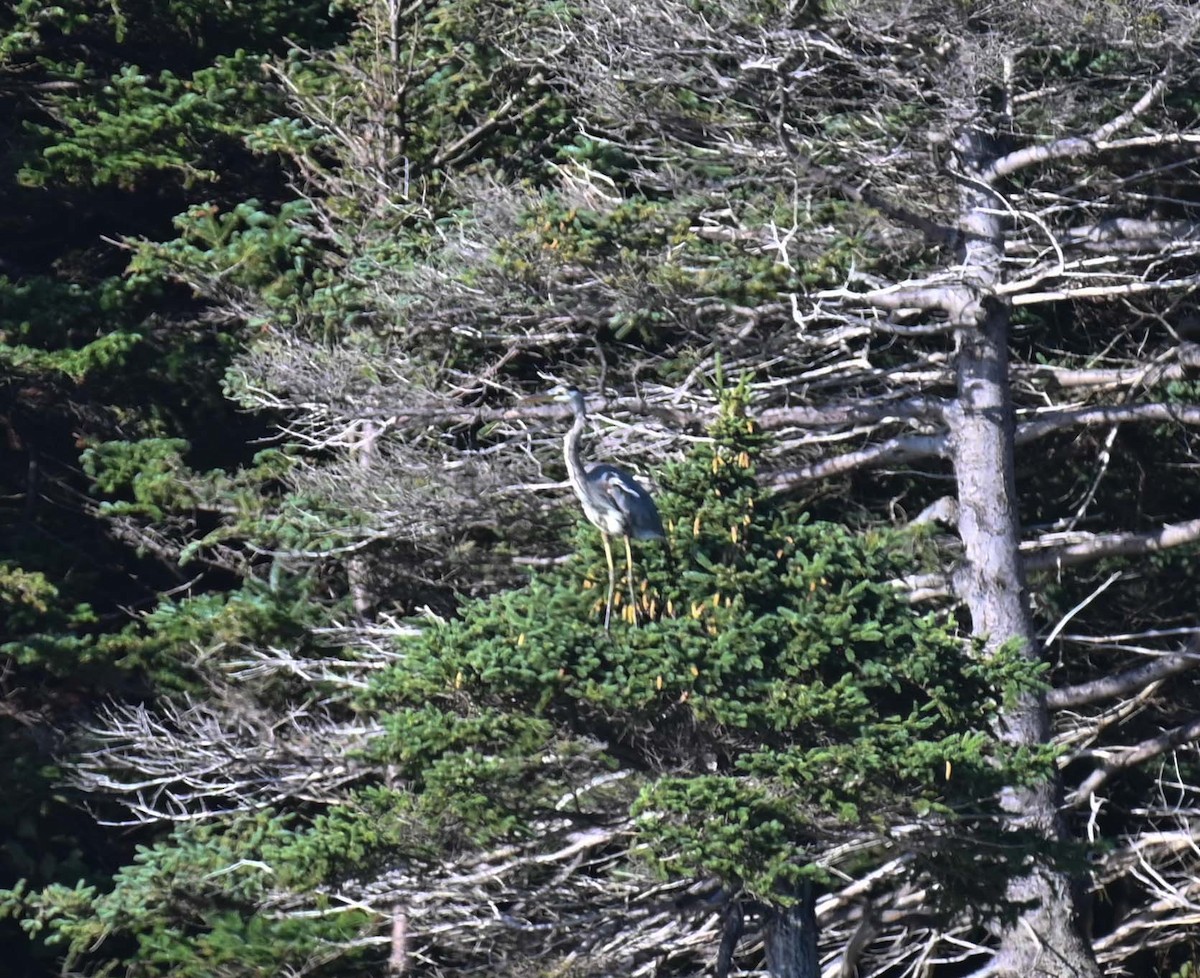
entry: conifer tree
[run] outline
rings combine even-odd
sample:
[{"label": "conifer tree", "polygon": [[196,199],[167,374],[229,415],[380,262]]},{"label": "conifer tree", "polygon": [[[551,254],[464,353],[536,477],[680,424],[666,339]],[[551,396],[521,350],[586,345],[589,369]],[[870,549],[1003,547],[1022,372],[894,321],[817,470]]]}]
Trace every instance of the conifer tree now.
[{"label": "conifer tree", "polygon": [[[387,954],[396,970],[526,969],[530,954],[576,969],[662,969],[758,966],[757,931],[776,974],[805,973],[820,949],[867,975],[911,969],[1069,975],[1189,965],[1189,925],[1169,910],[1191,894],[1196,723],[1189,673],[1196,415],[1189,293],[1195,280],[1196,17],[1192,5],[766,1],[528,4],[360,1],[344,44],[291,49],[260,76],[277,113],[229,151],[289,167],[297,199],[209,195],[179,216],[176,239],[132,238],[129,287],[173,281],[209,304],[200,334],[219,324],[229,404],[276,428],[276,443],[240,467],[204,468],[169,424],[87,445],[88,474],[124,540],[232,576],[232,593],[169,597],[105,649],[136,663],[187,660],[174,697],[120,704],[91,719],[72,776],[102,818],[151,825],[161,838],[111,891],[23,890],[4,904],[96,965],[117,961],[140,926],[171,946],[138,953],[138,967],[181,967],[193,949],[262,938],[243,960],[222,951],[222,967],[372,968]],[[642,549],[646,627],[603,639],[595,625],[605,575],[594,532],[560,503],[556,410],[518,406],[551,375],[590,391],[598,430],[594,455],[657,474],[673,550]],[[176,79],[125,72],[112,90],[178,122],[211,117]],[[0,579],[29,629],[52,581],[18,564]],[[79,150],[115,131],[102,113],[63,132],[62,166],[88,174]],[[747,377],[745,416],[726,413],[723,373]],[[190,351],[168,361],[183,375],[199,361]]]},{"label": "conifer tree", "polygon": [[[559,961],[579,974],[648,973],[657,966],[693,967],[697,952],[687,918],[717,910],[703,929],[719,926],[723,974],[756,929],[765,931],[772,974],[790,974],[779,956],[791,949],[773,936],[799,913],[813,920],[816,895],[847,866],[903,865],[912,886],[940,886],[944,913],[983,907],[1001,889],[1005,858],[958,852],[966,831],[978,843],[996,817],[998,788],[1047,778],[1053,758],[1007,748],[990,730],[1005,701],[1037,688],[1038,676],[1019,655],[972,655],[951,619],[911,608],[893,582],[920,560],[921,537],[886,531],[860,535],[798,515],[762,491],[754,476],[764,439],[733,394],[708,439],[659,475],[668,543],[644,545],[635,582],[641,626],[628,611],[609,633],[603,628],[605,564],[593,529],[580,519],[574,558],[559,570],[537,573],[527,586],[464,606],[461,616],[402,642],[395,663],[358,697],[379,728],[361,745],[368,763],[351,790],[315,819],[216,818],[210,799],[206,826],[180,829],[166,845],[147,852],[110,896],[56,889],[23,896],[28,920],[70,948],[70,961],[102,963],[108,955],[97,939],[142,945],[131,958],[146,975],[190,973],[192,955],[215,958],[228,976],[294,966],[337,929],[378,929],[388,915],[404,922],[405,944],[374,942],[375,953],[413,954],[436,972],[484,970],[513,974]],[[206,882],[188,931],[172,933],[161,919],[188,913],[177,895],[180,877]],[[143,925],[128,916],[160,898],[167,902]],[[311,912],[327,901],[368,914]],[[272,788],[243,786],[244,800],[265,799]],[[242,915],[218,912],[229,901],[243,901]],[[244,942],[235,967],[229,947]],[[220,869],[235,857],[245,870]]]}]

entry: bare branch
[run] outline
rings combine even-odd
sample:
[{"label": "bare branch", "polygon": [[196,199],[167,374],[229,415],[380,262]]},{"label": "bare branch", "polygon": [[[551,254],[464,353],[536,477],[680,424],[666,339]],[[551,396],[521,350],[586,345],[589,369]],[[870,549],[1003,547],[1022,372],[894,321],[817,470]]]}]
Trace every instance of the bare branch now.
[{"label": "bare branch", "polygon": [[791,407],[771,408],[761,411],[757,416],[758,423],[765,431],[793,425],[808,427],[818,427],[870,422],[925,420],[939,418],[944,406],[940,398],[919,397],[900,400],[876,399],[816,407]]},{"label": "bare branch", "polygon": [[1189,425],[1200,425],[1200,408],[1181,404],[1143,403],[1135,404],[1091,407],[1072,409],[1053,409],[1037,413],[1032,420],[1020,422],[1017,427],[1016,440],[1018,445],[1026,444],[1065,428],[1130,423],[1161,422],[1172,422]]},{"label": "bare branch", "polygon": [[1138,386],[1150,387],[1166,382],[1192,376],[1200,367],[1200,344],[1182,343],[1172,351],[1173,362],[1161,362],[1124,368],[1073,368],[1047,364],[1035,364],[1015,365],[1013,371],[1014,376],[1036,380],[1045,380],[1057,387],[1065,389],[1078,387],[1119,388]]},{"label": "bare branch", "polygon": [[1132,694],[1166,678],[1200,667],[1200,651],[1193,649],[1185,652],[1174,653],[1116,674],[1072,686],[1053,689],[1047,693],[1047,706],[1053,710],[1070,709]]},{"label": "bare branch", "polygon": [[1200,738],[1200,716],[1188,722],[1142,742],[1133,747],[1114,752],[1090,775],[1080,785],[1068,798],[1067,803],[1073,807],[1081,807],[1087,804],[1092,796],[1110,780],[1121,772],[1138,766],[1152,759]]},{"label": "bare branch", "polygon": [[1166,525],[1157,530],[1140,533],[1127,532],[1123,533],[1093,534],[1076,532],[1043,536],[1036,541],[1022,543],[1026,571],[1043,571],[1081,564],[1110,557],[1143,555],[1200,541],[1200,518],[1183,523]]},{"label": "bare branch", "polygon": [[355,760],[355,750],[380,732],[377,724],[343,723],[296,708],[284,716],[270,718],[259,709],[238,708],[233,702],[165,704],[156,714],[139,705],[108,708],[84,730],[91,745],[73,765],[72,781],[94,798],[109,799],[130,811],[129,820],[103,820],[103,824],[126,825],[149,823],[204,821],[232,811],[256,810],[290,800],[334,800],[340,788],[369,774],[370,766],[365,760]]},{"label": "bare branch", "polygon": [[1062,139],[1040,146],[1027,147],[1008,154],[993,162],[982,174],[982,178],[989,183],[1002,179],[1029,167],[1063,159],[1082,159],[1108,149],[1125,148],[1122,144],[1109,142],[1111,137],[1146,113],[1152,105],[1166,90],[1166,75],[1158,79],[1129,110],[1097,128],[1087,136]]},{"label": "bare branch", "polygon": [[936,457],[942,456],[946,450],[947,435],[906,435],[805,466],[773,473],[765,478],[764,483],[774,491],[788,491],[806,483],[841,475],[864,468],[873,468],[889,464],[897,464],[919,458]]},{"label": "bare branch", "polygon": [[[1189,276],[1183,278],[1133,282],[1059,289],[1039,292],[1019,292],[1011,297],[1012,304],[1016,306],[1081,299],[1124,297],[1193,289],[1200,285],[1200,277]],[[1008,285],[996,291],[1001,294],[1017,291],[1017,285]]]}]

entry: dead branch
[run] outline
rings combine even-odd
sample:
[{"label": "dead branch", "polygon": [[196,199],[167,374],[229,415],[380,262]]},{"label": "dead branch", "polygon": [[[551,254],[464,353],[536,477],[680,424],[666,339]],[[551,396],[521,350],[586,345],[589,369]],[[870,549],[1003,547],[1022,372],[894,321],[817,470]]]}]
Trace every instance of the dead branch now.
[{"label": "dead branch", "polygon": [[1182,523],[1166,525],[1155,531],[1099,534],[1075,532],[1043,535],[1036,540],[1021,544],[1026,569],[1031,572],[1048,571],[1116,556],[1139,556],[1193,543],[1200,539],[1200,518]]},{"label": "dead branch", "polygon": [[1200,738],[1200,716],[1190,721],[1131,747],[1115,751],[1105,751],[1107,755],[1101,765],[1078,786],[1068,797],[1068,804],[1074,807],[1081,807],[1087,804],[1092,796],[1110,780],[1123,771],[1128,770]]},{"label": "dead branch", "polygon": [[1053,689],[1047,692],[1047,705],[1051,710],[1071,709],[1132,694],[1166,678],[1200,667],[1200,651],[1192,650],[1171,654],[1113,675],[1072,686]]}]

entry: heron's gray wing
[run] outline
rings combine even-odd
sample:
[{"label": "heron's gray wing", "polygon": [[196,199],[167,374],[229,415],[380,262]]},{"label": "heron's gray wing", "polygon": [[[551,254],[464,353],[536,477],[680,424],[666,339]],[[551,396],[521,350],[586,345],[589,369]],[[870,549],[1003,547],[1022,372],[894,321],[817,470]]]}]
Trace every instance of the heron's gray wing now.
[{"label": "heron's gray wing", "polygon": [[633,537],[643,539],[663,537],[664,533],[660,517],[651,495],[633,476],[618,467],[606,464],[597,464],[588,469],[588,480],[600,486],[603,492],[626,517],[630,528],[629,533]]}]

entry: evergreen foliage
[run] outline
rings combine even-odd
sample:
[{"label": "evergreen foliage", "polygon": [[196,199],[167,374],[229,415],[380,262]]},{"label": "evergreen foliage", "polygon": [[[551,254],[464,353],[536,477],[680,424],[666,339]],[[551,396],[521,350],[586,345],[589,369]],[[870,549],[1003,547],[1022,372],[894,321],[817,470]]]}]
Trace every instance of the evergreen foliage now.
[{"label": "evergreen foliage", "polygon": [[[635,817],[638,855],[668,874],[716,876],[766,902],[786,901],[794,883],[820,870],[820,852],[832,839],[865,826],[881,836],[908,819],[938,814],[927,839],[930,869],[959,817],[984,818],[999,787],[1044,776],[1053,757],[1006,749],[991,732],[1002,701],[1039,688],[1040,669],[1015,653],[987,659],[966,654],[953,622],[911,609],[891,582],[918,560],[919,540],[889,531],[863,535],[794,515],[758,488],[753,472],[763,439],[733,397],[707,443],[664,471],[659,502],[669,530],[667,548],[642,545],[638,629],[625,605],[624,626],[607,637],[601,629],[605,573],[594,530],[584,524],[576,539],[579,557],[561,572],[537,575],[527,588],[464,606],[461,618],[404,647],[403,659],[372,686],[370,708],[385,711],[388,734],[373,750],[411,785],[418,801],[475,846],[524,837],[548,817],[601,821]],[[630,772],[617,788],[588,789],[607,770]],[[997,891],[996,876],[971,895]]]},{"label": "evergreen foliage", "polygon": [[[360,936],[365,923],[363,915],[352,910],[298,921],[266,909],[275,885],[274,865],[284,863],[292,835],[282,821],[265,813],[226,825],[182,827],[158,845],[140,847],[132,863],[114,876],[111,890],[100,893],[96,887],[53,885],[36,894],[17,887],[0,906],[0,912],[20,910],[23,929],[62,949],[67,968],[106,958],[110,968],[122,962],[129,973],[141,976],[191,976],[201,978],[261,975],[266,970],[303,966],[319,975],[346,973],[346,962],[329,950]],[[322,962],[339,958],[337,970],[321,966]]]},{"label": "evergreen foliage", "polygon": [[[14,974],[244,975],[426,973],[699,975],[736,953],[758,969],[777,922],[821,892],[824,946],[862,974],[956,973],[985,951],[999,971],[1059,959],[1045,923],[1071,928],[1069,890],[1092,893],[1089,940],[1105,968],[1194,972],[1189,925],[1168,910],[1192,897],[1196,763],[1194,632],[1196,409],[1196,123],[1200,22],[1189,4],[1100,0],[1030,4],[871,0],[820,3],[558,0],[264,0],[19,0],[0,12],[0,757],[12,783],[0,815],[0,936]],[[596,530],[550,496],[559,418],[517,401],[549,375],[589,390],[600,424],[594,455],[653,472],[668,540],[635,544],[637,609],[617,587],[618,622],[602,630],[607,568]],[[958,484],[960,515],[981,516],[959,480],[968,358],[989,318],[1007,318],[999,409],[981,420],[1010,428],[1017,465],[993,528],[1017,517],[1009,579],[1023,627],[989,632],[966,590],[980,561],[963,523],[916,516]],[[1040,873],[1059,888],[1022,891]]]},{"label": "evergreen foliage", "polygon": [[[302,824],[261,815],[184,827],[117,875],[111,893],[56,885],[32,894],[19,887],[4,898],[29,933],[65,946],[70,965],[124,962],[142,975],[199,974],[200,963],[230,977],[286,968],[331,941],[350,941],[337,956],[343,970],[356,958],[351,938],[369,922],[349,912],[275,921],[267,907],[366,872],[431,864],[467,850],[533,842],[568,825],[627,825],[634,858],[668,878],[717,877],[735,894],[784,905],[802,878],[828,879],[821,854],[836,839],[868,834],[917,854],[916,874],[954,880],[947,904],[974,904],[998,892],[1005,860],[973,853],[966,873],[955,840],[962,822],[977,840],[999,786],[1043,778],[1054,757],[1009,750],[990,732],[1003,699],[1039,688],[1041,671],[1018,656],[983,659],[966,651],[953,621],[909,608],[892,580],[918,562],[922,541],[900,533],[857,534],[795,515],[759,489],[754,476],[763,438],[733,396],[709,439],[663,473],[660,497],[670,544],[639,547],[640,628],[625,618],[610,634],[602,630],[604,564],[592,527],[579,525],[579,556],[560,571],[537,574],[528,586],[464,605],[461,616],[403,644],[397,664],[371,684],[358,707],[380,717],[382,729],[365,747],[365,758],[405,788],[365,787]],[[212,642],[193,632],[200,608],[160,609],[146,625],[161,641]],[[251,640],[255,626],[229,602],[209,602],[212,627]],[[289,611],[262,634],[276,636],[299,620]],[[554,905],[553,891],[525,912],[534,920]]]},{"label": "evergreen foliage", "polygon": [[[201,567],[182,571],[177,560],[190,535],[207,535],[226,505],[217,466],[235,470],[251,456],[242,439],[263,426],[240,419],[224,402],[219,384],[243,324],[204,322],[203,304],[145,259],[127,265],[128,251],[111,246],[125,234],[171,235],[171,219],[194,200],[257,211],[249,197],[287,194],[276,160],[252,155],[242,138],[279,105],[264,80],[263,59],[289,36],[299,43],[332,42],[343,16],[322,3],[240,4],[21,0],[0,10],[0,202],[4,232],[0,239],[0,529],[0,750],[15,781],[0,816],[0,885],[24,878],[33,886],[105,879],[129,853],[130,837],[101,829],[85,815],[56,758],[67,749],[65,737],[108,697],[135,698],[199,684],[189,659],[213,637],[181,634],[187,596],[138,621],[169,589],[227,587],[236,580],[209,551]],[[0,938],[11,951],[5,973],[35,974],[52,959],[4,923]],[[119,494],[107,510],[91,493]],[[242,253],[242,274],[257,266],[252,254]],[[246,495],[262,496],[259,479]]]}]

